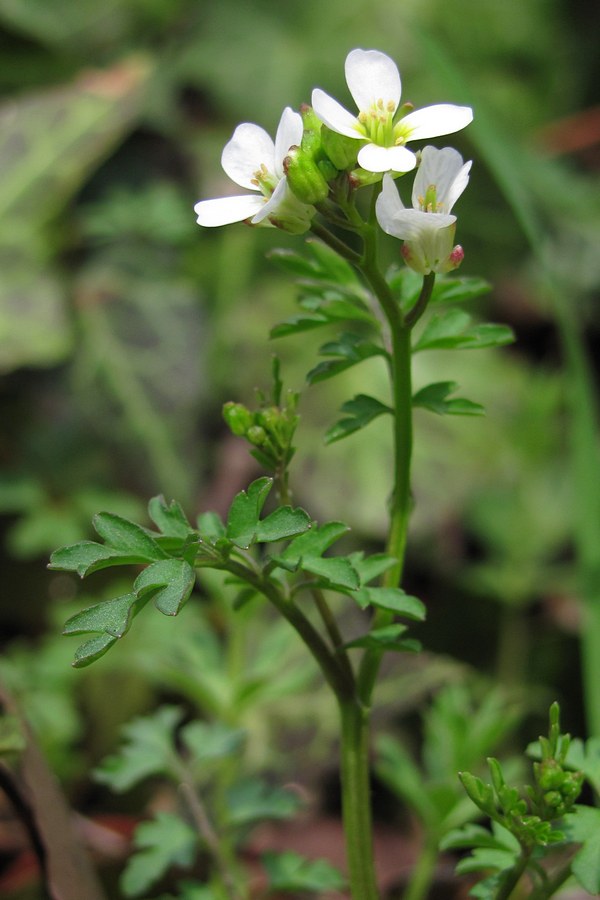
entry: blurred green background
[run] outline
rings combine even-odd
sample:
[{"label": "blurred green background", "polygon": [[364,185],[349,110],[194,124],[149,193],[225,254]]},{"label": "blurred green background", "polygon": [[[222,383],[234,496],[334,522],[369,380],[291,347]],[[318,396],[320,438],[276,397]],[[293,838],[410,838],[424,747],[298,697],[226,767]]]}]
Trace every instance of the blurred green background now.
[{"label": "blurred green background", "polygon": [[[271,352],[279,352],[286,385],[299,390],[321,339],[268,343],[269,326],[294,312],[295,286],[266,259],[268,249],[302,242],[272,229],[198,229],[192,209],[195,200],[223,195],[231,188],[219,166],[222,147],[239,121],[255,121],[273,133],[284,105],[299,106],[317,85],[347,103],[342,63],[352,47],[379,48],[397,60],[403,79],[403,99],[420,106],[438,102],[472,103],[475,125],[446,141],[475,162],[469,189],[460,201],[458,238],[465,249],[463,272],[488,278],[494,287],[473,313],[513,325],[518,341],[508,351],[429,355],[416,363],[417,388],[429,380],[454,380],[489,412],[485,419],[442,419],[418,412],[415,469],[415,514],[407,579],[431,609],[421,636],[434,659],[461,660],[485,676],[526,689],[535,715],[555,696],[566,702],[565,725],[581,732],[585,729],[579,675],[575,538],[577,510],[569,452],[570,392],[557,318],[576,309],[577,331],[591,359],[598,347],[600,111],[597,103],[599,6],[582,0],[456,0],[345,0],[288,2],[225,0],[0,0],[0,402],[1,642],[0,678],[21,697],[59,774],[84,792],[82,771],[113,746],[116,726],[169,690],[181,690],[182,678],[169,677],[165,660],[182,639],[179,620],[141,626],[96,668],[82,674],[68,668],[73,645],[57,633],[70,611],[115,593],[101,578],[84,586],[44,568],[52,548],[91,536],[90,517],[101,508],[142,518],[148,498],[160,492],[180,500],[191,516],[208,507],[220,510],[258,471],[242,446],[227,436],[219,411],[229,398],[252,404],[255,387],[268,388]],[[384,422],[327,449],[321,439],[343,401],[369,384],[375,393],[385,391],[384,374],[370,361],[337,382],[313,387],[302,396],[301,454],[295,469],[294,498],[317,518],[345,519],[361,541],[377,549],[385,535],[390,445]],[[106,703],[106,687],[117,679],[124,689]]]}]

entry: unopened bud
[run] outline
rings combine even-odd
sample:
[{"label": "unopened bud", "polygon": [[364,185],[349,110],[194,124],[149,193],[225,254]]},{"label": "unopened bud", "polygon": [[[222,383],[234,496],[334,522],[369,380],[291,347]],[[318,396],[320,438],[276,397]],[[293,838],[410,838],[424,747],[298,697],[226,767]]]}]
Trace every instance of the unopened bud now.
[{"label": "unopened bud", "polygon": [[265,443],[267,439],[267,435],[265,431],[262,427],[255,425],[248,429],[246,436],[249,442],[254,445],[260,447]]},{"label": "unopened bud", "polygon": [[283,162],[283,166],[289,186],[294,194],[302,203],[312,205],[321,202],[326,199],[329,193],[329,186],[311,155],[300,147],[291,146]]},{"label": "unopened bud", "polygon": [[360,144],[357,140],[335,132],[324,125],[321,130],[321,144],[323,149],[337,170],[343,171],[351,169],[356,165],[357,155],[360,148]]},{"label": "unopened bud", "polygon": [[239,436],[245,436],[249,428],[252,426],[253,418],[249,410],[241,404],[232,402],[227,402],[223,408],[223,416],[228,426],[233,434]]},{"label": "unopened bud", "polygon": [[448,261],[451,265],[448,271],[458,268],[462,262],[464,258],[464,251],[461,245],[456,245],[453,249],[449,257]]}]

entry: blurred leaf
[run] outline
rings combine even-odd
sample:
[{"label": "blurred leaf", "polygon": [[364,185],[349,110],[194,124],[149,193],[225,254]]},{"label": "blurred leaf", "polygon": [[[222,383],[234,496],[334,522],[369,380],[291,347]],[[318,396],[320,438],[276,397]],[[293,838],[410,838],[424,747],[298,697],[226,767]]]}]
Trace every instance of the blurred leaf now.
[{"label": "blurred leaf", "polygon": [[361,552],[351,554],[349,558],[353,567],[359,575],[361,587],[367,584],[396,564],[397,560],[389,555],[383,553],[373,554],[367,557]]},{"label": "blurred leaf", "polygon": [[271,890],[286,891],[311,891],[320,893],[326,891],[338,891],[344,889],[345,881],[341,873],[325,860],[309,860],[292,851],[281,853],[268,852],[262,857]]},{"label": "blurred leaf", "polygon": [[272,788],[257,778],[251,778],[234,785],[227,793],[227,804],[230,823],[235,826],[244,826],[257,821],[268,819],[287,819],[291,817],[297,812],[300,805],[300,801],[296,794],[281,788]]},{"label": "blurred leaf", "polygon": [[136,829],[134,836],[134,845],[138,851],[129,860],[120,880],[121,887],[127,896],[134,896],[145,891],[172,866],[190,867],[193,861],[198,847],[198,836],[195,830],[178,816],[167,812],[158,812],[152,821],[142,823]]},{"label": "blurred leaf", "polygon": [[403,636],[407,630],[407,626],[395,623],[390,625],[375,629],[345,645],[348,648],[380,649],[381,650],[403,652],[419,652],[421,648],[420,642],[411,638],[404,638]]},{"label": "blurred leaf", "polygon": [[584,806],[576,806],[574,812],[566,816],[562,828],[568,840],[584,844],[573,859],[571,867],[572,873],[580,885],[592,896],[597,896],[600,892],[600,809]]},{"label": "blurred leaf", "polygon": [[26,747],[26,737],[22,723],[16,715],[5,713],[0,715],[0,758],[16,754],[20,754]]},{"label": "blurred leaf", "polygon": [[173,706],[163,706],[151,715],[135,719],[123,727],[122,732],[125,741],[117,753],[106,758],[94,772],[95,781],[110,785],[112,790],[118,793],[126,791],[149,776],[159,774],[169,774],[173,777],[178,778],[177,760],[174,744],[174,732],[183,717],[183,711]]},{"label": "blurred leaf", "polygon": [[148,64],[137,58],[103,72],[88,72],[73,84],[37,94],[24,94],[0,105],[0,166],[4,174],[0,190],[0,263],[3,275],[0,290],[0,367],[6,370],[25,364],[48,365],[62,358],[69,349],[72,337],[70,324],[63,308],[63,287],[47,263],[48,253],[41,230],[55,216],[137,116],[149,70]]},{"label": "blurred leaf", "polygon": [[363,428],[380,415],[393,412],[391,408],[372,397],[360,393],[351,400],[344,403],[341,408],[342,412],[349,413],[348,417],[341,419],[326,432],[325,442],[329,444],[341,439]]},{"label": "blurred leaf", "polygon": [[177,615],[193,590],[195,582],[195,571],[185,560],[177,559],[167,559],[158,561],[150,565],[139,575],[134,583],[134,590],[138,597],[143,597],[149,593],[153,594],[153,602],[157,609],[165,615]]},{"label": "blurred leaf", "polygon": [[447,303],[466,302],[477,298],[490,292],[491,288],[491,284],[482,278],[474,277],[466,277],[462,278],[437,278],[430,299],[430,303]]},{"label": "blurred leaf", "polygon": [[458,386],[455,382],[436,382],[425,387],[414,394],[412,401],[414,407],[424,408],[441,415],[481,415],[485,413],[484,407],[479,404],[464,398],[456,398],[448,399],[448,395],[457,390]]},{"label": "blurred leaf", "polygon": [[488,347],[502,346],[514,342],[514,334],[508,326],[485,323],[471,326],[471,317],[461,309],[451,309],[446,312],[433,315],[426,325],[422,333],[413,346],[413,352],[429,349],[480,349]]},{"label": "blurred leaf", "polygon": [[193,721],[181,729],[181,739],[190,754],[189,764],[196,767],[200,776],[202,772],[202,766],[208,761],[217,760],[230,756],[240,750],[245,740],[245,733],[242,729],[234,728],[220,722],[205,722]]},{"label": "blurred leaf", "polygon": [[401,588],[385,587],[363,587],[352,595],[363,609],[370,605],[379,608],[388,610],[413,620],[424,621],[426,614],[426,609],[422,601],[415,597],[407,594]]},{"label": "blurred leaf", "polygon": [[337,341],[326,343],[319,350],[320,355],[331,356],[336,358],[321,362],[307,374],[307,380],[310,385],[334,376],[366,359],[376,356],[387,356],[386,351],[381,347],[365,340],[359,335],[344,332]]}]

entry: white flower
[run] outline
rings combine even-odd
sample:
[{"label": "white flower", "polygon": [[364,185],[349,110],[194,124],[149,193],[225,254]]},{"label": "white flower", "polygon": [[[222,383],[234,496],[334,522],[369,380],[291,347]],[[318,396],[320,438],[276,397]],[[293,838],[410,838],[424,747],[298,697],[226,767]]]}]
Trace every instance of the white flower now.
[{"label": "white flower", "polygon": [[377,200],[376,213],[380,225],[385,232],[405,241],[402,251],[405,260],[409,266],[422,274],[446,272],[458,266],[463,258],[462,248],[453,246],[456,218],[451,212],[453,206],[466,187],[472,162],[464,163],[460,154],[452,148],[437,149],[429,145],[422,151],[420,164],[415,178],[412,195],[413,209],[405,208],[390,174],[384,175],[382,191]]},{"label": "white flower", "polygon": [[332,130],[351,138],[369,141],[359,151],[358,162],[361,167],[371,172],[408,172],[416,166],[416,155],[404,146],[409,141],[431,138],[456,132],[470,123],[473,117],[471,108],[449,104],[434,105],[403,115],[394,124],[394,117],[398,109],[401,95],[401,80],[395,62],[380,51],[356,49],[348,54],[345,64],[346,82],[359,110],[358,116],[353,115],[325,92],[317,88],[312,93],[312,105],[318,117]]},{"label": "white flower", "polygon": [[254,225],[271,223],[298,233],[308,230],[315,208],[299,202],[289,189],[283,168],[283,162],[291,146],[300,144],[303,131],[302,116],[286,106],[281,117],[274,142],[264,129],[253,123],[240,124],[223,150],[221,161],[222,167],[231,180],[254,193],[226,197],[198,202],[194,207],[198,224],[208,227],[213,227],[248,220]]}]

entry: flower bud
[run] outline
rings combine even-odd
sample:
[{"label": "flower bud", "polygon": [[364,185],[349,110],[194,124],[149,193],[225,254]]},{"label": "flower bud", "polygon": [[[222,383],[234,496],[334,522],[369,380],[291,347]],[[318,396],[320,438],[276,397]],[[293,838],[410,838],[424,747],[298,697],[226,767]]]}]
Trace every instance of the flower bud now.
[{"label": "flower bud", "polygon": [[357,157],[360,146],[355,139],[347,137],[332,130],[324,125],[321,130],[321,146],[335,167],[341,171],[352,169],[356,164]]},{"label": "flower bud", "polygon": [[248,429],[246,436],[249,442],[254,445],[260,447],[267,441],[267,435],[264,429],[260,426],[254,425]]},{"label": "flower bud", "polygon": [[248,409],[240,403],[229,402],[224,405],[222,413],[227,424],[233,434],[239,436],[245,436],[252,425],[253,421],[252,415]]},{"label": "flower bud", "polygon": [[283,166],[289,186],[296,197],[303,203],[313,205],[326,199],[329,193],[329,186],[311,155],[300,147],[291,146],[283,162]]}]

